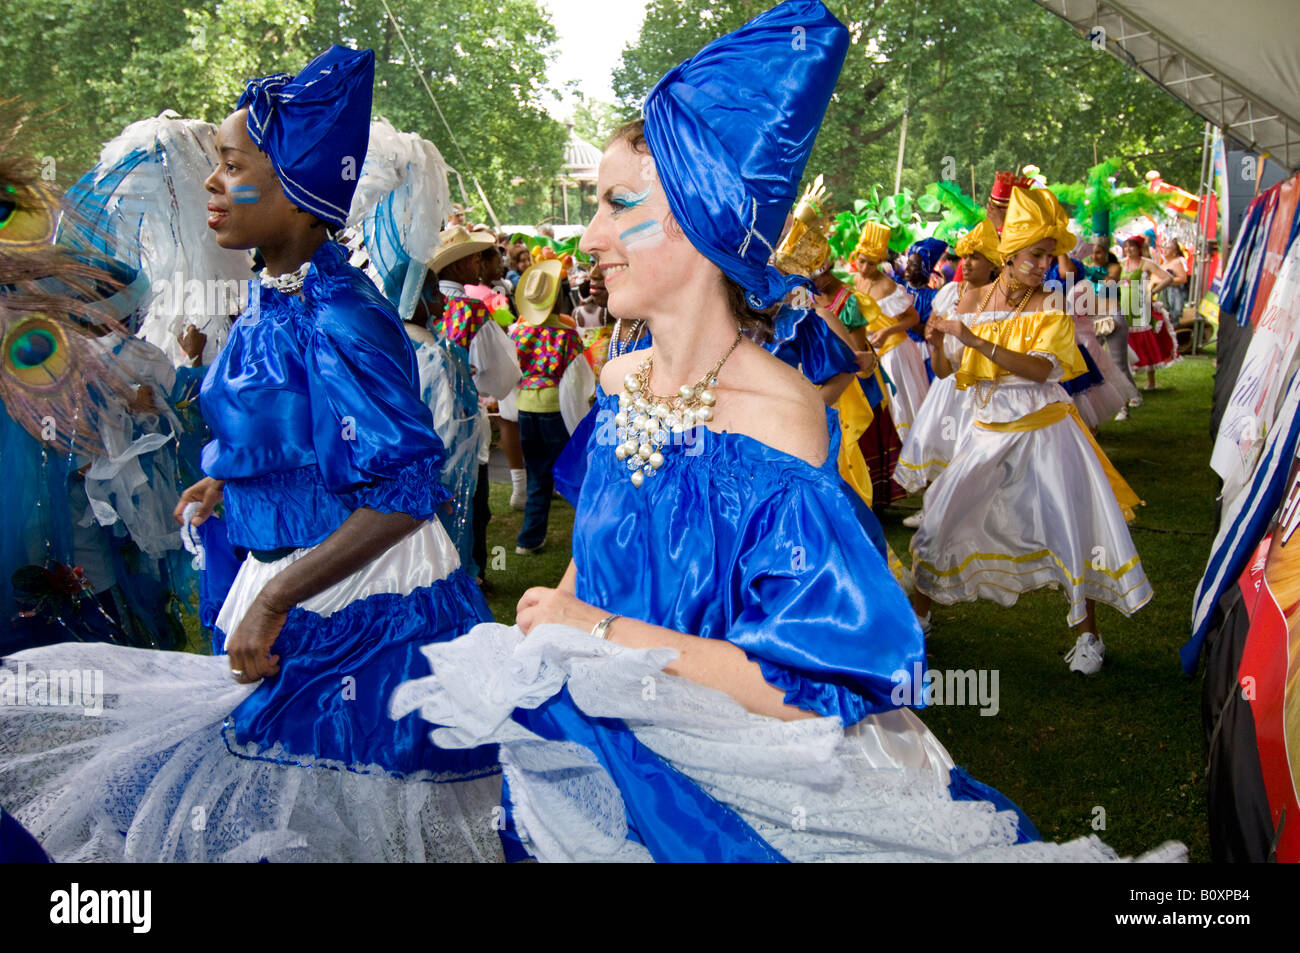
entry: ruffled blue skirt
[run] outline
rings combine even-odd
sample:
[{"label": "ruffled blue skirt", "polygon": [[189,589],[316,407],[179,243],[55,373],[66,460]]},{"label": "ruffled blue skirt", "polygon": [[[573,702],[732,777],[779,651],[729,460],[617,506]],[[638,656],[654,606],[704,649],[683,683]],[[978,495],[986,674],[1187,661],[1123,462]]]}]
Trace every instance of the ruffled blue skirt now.
[{"label": "ruffled blue skirt", "polygon": [[[456,570],[450,576],[406,595],[383,593],[358,600],[327,617],[299,608],[293,609],[272,651],[280,656],[280,675],[266,680],[232,713],[223,735],[240,748],[253,744],[262,750],[279,745],[284,752],[356,766],[378,766],[398,776],[431,771],[436,780],[461,780],[499,773],[495,745],[464,751],[441,750],[430,742],[428,726],[415,713],[394,721],[387,715],[387,701],[403,681],[427,675],[428,662],[419,652],[423,644],[454,638],[492,616],[479,590],[464,571]],[[217,628],[218,638],[223,644],[227,634]]]}]

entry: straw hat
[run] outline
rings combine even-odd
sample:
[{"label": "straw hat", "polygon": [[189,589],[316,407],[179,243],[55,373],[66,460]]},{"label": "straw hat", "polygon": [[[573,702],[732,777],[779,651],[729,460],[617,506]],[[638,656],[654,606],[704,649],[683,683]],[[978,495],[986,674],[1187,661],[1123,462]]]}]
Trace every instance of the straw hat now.
[{"label": "straw hat", "polygon": [[521,276],[517,285],[514,298],[520,321],[531,326],[539,326],[549,317],[559,290],[562,265],[558,258],[541,261],[529,267]]},{"label": "straw hat", "polygon": [[480,253],[496,244],[495,236],[487,231],[471,231],[463,226],[453,226],[440,233],[439,244],[428,264],[429,270],[436,274],[449,265],[468,256]]}]

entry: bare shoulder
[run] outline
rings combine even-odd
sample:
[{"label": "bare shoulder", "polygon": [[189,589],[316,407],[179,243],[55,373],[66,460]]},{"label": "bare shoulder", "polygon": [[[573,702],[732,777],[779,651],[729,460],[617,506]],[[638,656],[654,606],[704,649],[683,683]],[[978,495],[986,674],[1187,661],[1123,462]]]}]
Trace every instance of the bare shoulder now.
[{"label": "bare shoulder", "polygon": [[603,392],[609,395],[616,395],[624,391],[624,378],[637,368],[649,354],[649,349],[639,351],[627,352],[609,360],[603,365],[600,378],[600,385]]},{"label": "bare shoulder", "polygon": [[[801,373],[756,345],[749,345],[738,352],[734,378],[720,396],[714,428],[743,434],[778,451],[800,459],[814,466],[822,466],[830,450],[826,421],[826,406],[817,388]],[[724,403],[723,397],[732,397]]]}]

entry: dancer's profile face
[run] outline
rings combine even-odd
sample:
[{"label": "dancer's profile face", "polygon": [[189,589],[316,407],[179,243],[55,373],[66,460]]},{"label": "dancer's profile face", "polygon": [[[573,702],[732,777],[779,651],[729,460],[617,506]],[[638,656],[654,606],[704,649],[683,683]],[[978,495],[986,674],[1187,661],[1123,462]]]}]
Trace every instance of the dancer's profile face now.
[{"label": "dancer's profile face", "polygon": [[1024,285],[1036,286],[1040,284],[1055,258],[1056,239],[1046,238],[1036,242],[1026,248],[1016,252],[1006,262],[1012,278]]},{"label": "dancer's profile face", "polygon": [[664,307],[676,290],[692,284],[707,269],[717,270],[691,245],[673,219],[649,152],[634,150],[626,139],[613,142],[604,153],[598,172],[598,210],[583,234],[579,249],[597,259],[604,278],[610,311],[624,319],[646,318],[651,311]]},{"label": "dancer's profile face", "polygon": [[243,249],[273,246],[283,242],[293,230],[309,224],[312,220],[290,203],[285,196],[268,156],[253,143],[247,132],[247,109],[241,109],[229,115],[218,128],[216,143],[219,157],[217,165],[203,185],[208,193],[208,225],[222,248]]},{"label": "dancer's profile face", "polygon": [[905,271],[905,279],[914,286],[921,287],[927,284],[930,277],[919,254],[912,253],[907,255]]},{"label": "dancer's profile face", "polygon": [[963,275],[966,280],[975,285],[987,284],[991,277],[993,267],[990,261],[978,252],[973,252],[961,259]]}]

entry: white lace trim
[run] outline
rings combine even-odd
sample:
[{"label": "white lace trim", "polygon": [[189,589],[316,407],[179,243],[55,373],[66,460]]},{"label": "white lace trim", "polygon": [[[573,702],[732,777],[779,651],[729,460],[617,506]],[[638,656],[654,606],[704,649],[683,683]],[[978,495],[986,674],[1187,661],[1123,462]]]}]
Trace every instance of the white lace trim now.
[{"label": "white lace trim", "polygon": [[[500,779],[494,776],[448,784],[399,779],[382,771],[318,770],[232,755],[221,736],[224,720],[256,687],[233,682],[225,659],[89,643],[68,643],[17,653],[7,663],[47,672],[81,670],[102,673],[102,713],[88,718],[79,706],[0,705],[0,801],[59,862],[255,861],[259,860],[401,862],[500,860]],[[297,759],[318,767],[335,766],[315,759]]]}]

